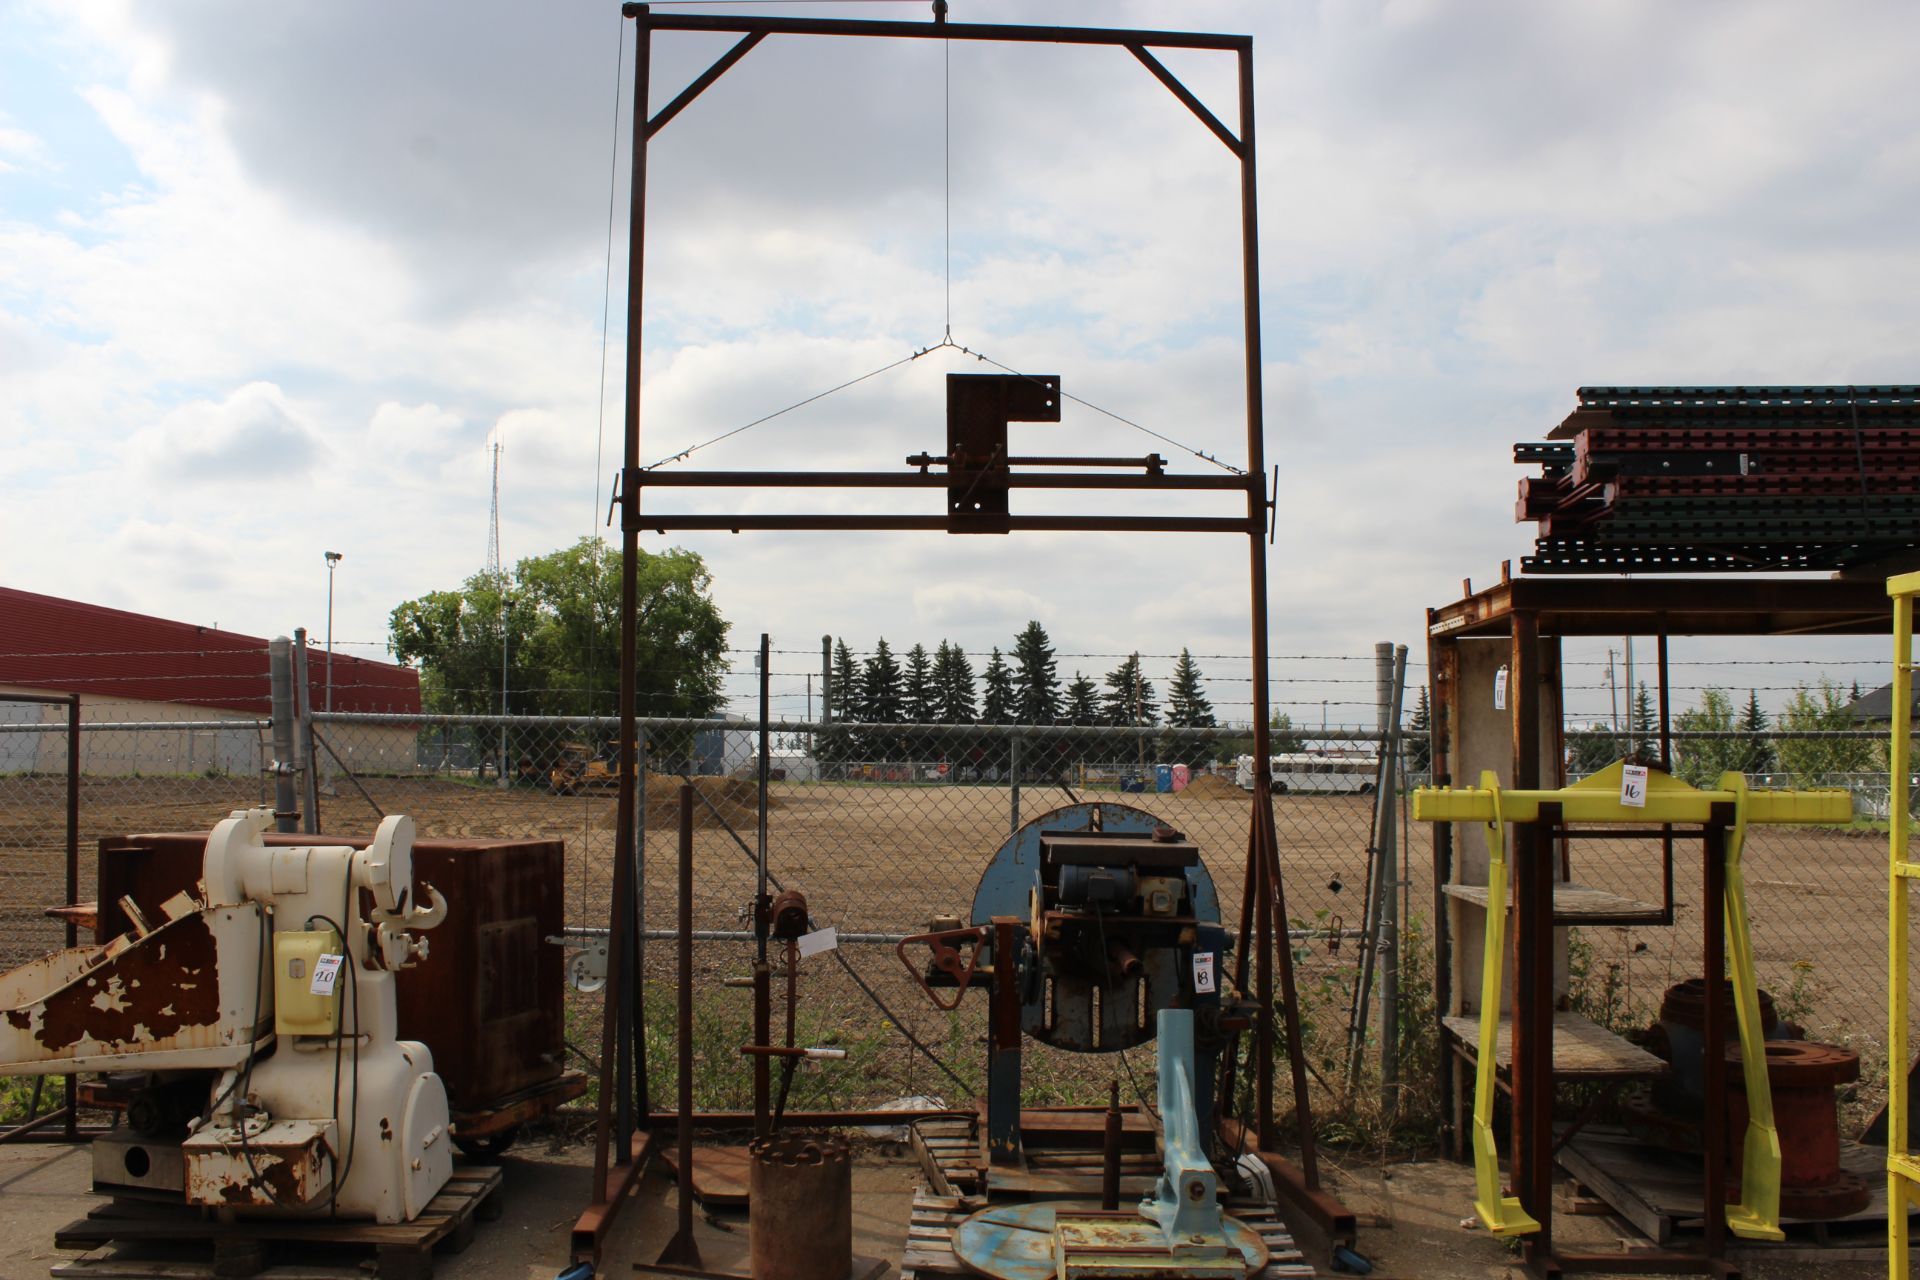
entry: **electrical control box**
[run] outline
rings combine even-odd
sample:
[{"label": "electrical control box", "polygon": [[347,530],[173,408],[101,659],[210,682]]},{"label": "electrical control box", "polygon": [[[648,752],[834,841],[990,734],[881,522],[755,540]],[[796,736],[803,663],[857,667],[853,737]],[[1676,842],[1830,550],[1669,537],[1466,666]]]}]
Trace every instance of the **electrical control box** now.
[{"label": "electrical control box", "polygon": [[345,956],[340,935],[331,929],[308,931],[283,931],[273,934],[275,986],[275,1030],[282,1035],[332,1036],[339,1032],[341,1007],[350,978],[343,970],[352,960]]}]

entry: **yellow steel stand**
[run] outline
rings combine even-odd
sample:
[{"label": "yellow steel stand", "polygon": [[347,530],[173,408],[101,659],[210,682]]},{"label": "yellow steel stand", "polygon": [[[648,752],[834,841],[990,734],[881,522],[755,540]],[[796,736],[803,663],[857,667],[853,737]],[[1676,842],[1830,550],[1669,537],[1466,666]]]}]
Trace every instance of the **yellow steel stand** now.
[{"label": "yellow steel stand", "polygon": [[1480,785],[1489,794],[1491,818],[1484,823],[1488,850],[1488,904],[1479,1017],[1475,1099],[1472,1134],[1476,1188],[1475,1210],[1485,1226],[1495,1236],[1516,1236],[1538,1232],[1541,1224],[1525,1212],[1518,1197],[1502,1196],[1497,1140],[1493,1127],[1496,1062],[1495,1048],[1501,1001],[1507,871],[1504,824],[1501,819],[1501,795],[1496,774],[1483,772]]},{"label": "yellow steel stand", "polygon": [[1505,824],[1538,820],[1541,804],[1559,804],[1564,823],[1707,824],[1716,805],[1731,805],[1736,819],[1726,847],[1726,927],[1750,1116],[1743,1152],[1743,1203],[1726,1207],[1727,1226],[1739,1237],[1783,1240],[1778,1221],[1781,1155],[1773,1117],[1759,1013],[1758,993],[1740,860],[1747,826],[1799,823],[1846,823],[1852,819],[1851,795],[1845,790],[1750,791],[1740,773],[1724,773],[1716,790],[1699,790],[1655,768],[1649,771],[1644,806],[1622,804],[1623,764],[1618,762],[1580,782],[1559,790],[1503,791],[1492,773],[1483,773],[1479,788],[1418,788],[1414,794],[1414,819],[1435,822],[1481,822],[1488,828],[1489,888],[1478,1037],[1474,1134],[1478,1215],[1494,1234],[1523,1235],[1540,1229],[1515,1198],[1500,1196],[1497,1148],[1491,1122],[1495,1089],[1494,1066],[1502,983],[1507,870],[1504,854]]},{"label": "yellow steel stand", "polygon": [[1908,1151],[1908,881],[1920,871],[1909,858],[1909,782],[1912,708],[1914,596],[1920,593],[1920,572],[1891,577],[1886,586],[1893,604],[1894,656],[1891,696],[1889,831],[1889,1005],[1887,1143],[1888,1202],[1887,1209],[1889,1276],[1896,1280],[1909,1280],[1908,1202],[1920,1202],[1920,1165]]},{"label": "yellow steel stand", "polygon": [[[1725,924],[1749,1116],[1743,1147],[1741,1203],[1726,1208],[1727,1225],[1736,1235],[1752,1239],[1784,1240],[1779,1218],[1782,1155],[1773,1113],[1741,859],[1748,820],[1746,780],[1740,772],[1726,772],[1720,778],[1720,789],[1736,794],[1735,821],[1726,843]],[[1851,819],[1851,799],[1849,795],[1847,818]]]}]

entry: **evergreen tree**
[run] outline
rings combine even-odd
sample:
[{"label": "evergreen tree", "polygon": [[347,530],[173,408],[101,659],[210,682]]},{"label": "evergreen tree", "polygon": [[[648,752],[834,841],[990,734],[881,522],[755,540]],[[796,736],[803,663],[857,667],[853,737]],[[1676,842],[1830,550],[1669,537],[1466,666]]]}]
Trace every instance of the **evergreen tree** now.
[{"label": "evergreen tree", "polygon": [[959,645],[942,641],[936,652],[933,665],[933,681],[936,690],[937,722],[947,724],[971,724],[978,714],[973,672],[969,661]]},{"label": "evergreen tree", "polygon": [[1013,677],[1015,715],[1018,723],[1037,725],[1057,723],[1059,716],[1059,686],[1053,649],[1046,631],[1037,620],[1030,620],[1014,642],[1013,654],[1015,665]]},{"label": "evergreen tree", "polygon": [[880,638],[873,653],[862,666],[861,681],[865,718],[874,723],[900,723],[904,717],[905,699],[902,687],[901,669],[884,638]]},{"label": "evergreen tree", "polygon": [[1740,721],[1739,728],[1747,734],[1744,746],[1745,756],[1740,768],[1749,773],[1769,773],[1774,768],[1774,754],[1771,742],[1764,736],[1770,720],[1758,703],[1756,690],[1750,689],[1748,703]]},{"label": "evergreen tree", "polygon": [[829,703],[834,721],[856,722],[864,719],[861,676],[859,667],[844,639],[838,639],[834,649],[829,690]]},{"label": "evergreen tree", "polygon": [[939,702],[938,691],[933,676],[932,662],[923,644],[916,643],[908,653],[904,673],[904,695],[905,717],[909,723],[929,724],[937,721]]},{"label": "evergreen tree", "polygon": [[823,762],[839,763],[857,759],[862,754],[859,736],[855,731],[839,727],[843,723],[853,723],[862,719],[861,675],[859,666],[843,638],[835,643],[828,680],[827,703],[833,725],[820,735],[816,749]]},{"label": "evergreen tree", "polygon": [[1415,710],[1405,729],[1403,738],[1406,766],[1410,773],[1424,774],[1429,771],[1432,759],[1432,717],[1427,687],[1423,685],[1419,690]]},{"label": "evergreen tree", "polygon": [[983,674],[985,693],[980,719],[984,724],[1014,724],[1017,705],[1013,672],[997,646],[992,649],[989,662]]},{"label": "evergreen tree", "polygon": [[1072,682],[1068,685],[1065,695],[1065,718],[1068,723],[1077,726],[1093,726],[1101,723],[1098,686],[1081,672],[1076,671]]},{"label": "evergreen tree", "polygon": [[1143,677],[1139,655],[1135,653],[1107,675],[1104,682],[1107,691],[1102,700],[1105,722],[1111,725],[1125,726],[1156,724],[1158,719],[1158,709],[1152,684]]},{"label": "evergreen tree", "polygon": [[1646,682],[1640,682],[1632,703],[1629,720],[1629,737],[1631,753],[1643,759],[1653,759],[1657,755],[1653,734],[1655,723],[1654,705]]},{"label": "evergreen tree", "polygon": [[1183,728],[1212,728],[1217,724],[1210,701],[1204,695],[1201,672],[1187,648],[1183,647],[1177,660],[1169,687],[1167,710],[1167,721],[1170,726]]}]

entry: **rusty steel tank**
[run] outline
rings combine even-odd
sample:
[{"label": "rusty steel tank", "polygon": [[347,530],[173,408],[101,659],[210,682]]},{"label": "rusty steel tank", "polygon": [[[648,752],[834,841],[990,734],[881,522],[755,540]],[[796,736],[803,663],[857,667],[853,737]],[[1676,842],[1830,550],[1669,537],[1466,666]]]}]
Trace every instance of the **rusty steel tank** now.
[{"label": "rusty steel tank", "polygon": [[852,1266],[852,1167],[848,1142],[839,1136],[789,1131],[750,1143],[750,1273],[758,1280],[845,1280]]}]

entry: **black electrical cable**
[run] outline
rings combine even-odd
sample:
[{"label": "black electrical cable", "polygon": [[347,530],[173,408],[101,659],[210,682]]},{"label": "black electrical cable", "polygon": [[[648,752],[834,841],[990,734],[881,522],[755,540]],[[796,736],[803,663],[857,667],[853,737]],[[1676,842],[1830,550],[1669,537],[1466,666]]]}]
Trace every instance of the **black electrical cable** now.
[{"label": "black electrical cable", "polygon": [[[243,1158],[248,1166],[250,1187],[264,1191],[271,1202],[277,1206],[285,1203],[275,1189],[264,1181],[254,1159],[247,1130],[247,1117],[239,1114],[239,1108],[246,1105],[250,1090],[253,1067],[259,1056],[257,1045],[253,1045],[244,1066],[244,1077],[238,1072],[225,1095],[213,1104],[215,1108],[245,1080],[245,1087],[239,1089],[239,1100],[235,1109],[235,1130],[238,1135]],[[257,1034],[266,982],[257,965],[254,1008],[249,1030],[250,1039]],[[271,934],[267,910],[263,904],[259,909],[262,960],[269,959]]]},{"label": "black electrical cable", "polygon": [[[349,1002],[353,1009],[352,1060],[351,1080],[352,1088],[351,1109],[356,1120],[349,1133],[344,1167],[340,1170],[336,1185],[344,1185],[350,1173],[357,1144],[357,1123],[359,1084],[358,1052],[361,1029],[357,996],[357,965],[350,939],[345,930],[340,928],[344,950],[343,962],[348,972]],[[342,921],[352,917],[352,905],[355,887],[349,863],[341,911]],[[336,1062],[338,1054],[338,1039],[336,1035]]]},{"label": "black electrical cable", "polygon": [[[354,1005],[354,1042],[353,1101],[357,1119],[358,1072],[357,1067],[358,1033],[357,984],[354,971],[357,967],[354,963],[347,935],[341,924],[325,914],[314,914],[307,919],[310,925],[314,920],[328,925],[341,940],[343,951],[343,965],[347,969],[349,996]],[[329,1214],[337,1217],[337,1201],[339,1190],[350,1170],[352,1153],[357,1135],[357,1125],[349,1135],[345,1165],[336,1160],[331,1183]],[[334,1037],[334,1067],[332,1093],[332,1110],[337,1124],[340,1118],[340,1087],[344,1042],[337,1018]],[[351,881],[349,877],[349,898],[351,894]]]}]

